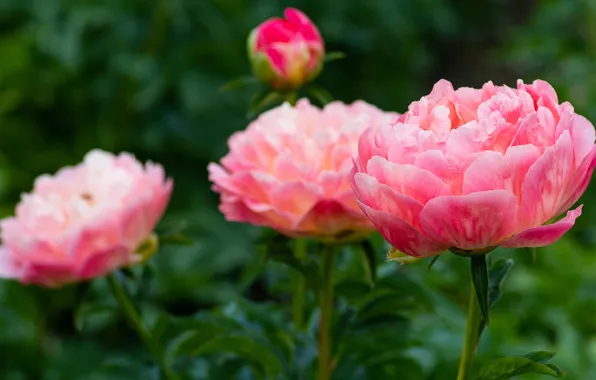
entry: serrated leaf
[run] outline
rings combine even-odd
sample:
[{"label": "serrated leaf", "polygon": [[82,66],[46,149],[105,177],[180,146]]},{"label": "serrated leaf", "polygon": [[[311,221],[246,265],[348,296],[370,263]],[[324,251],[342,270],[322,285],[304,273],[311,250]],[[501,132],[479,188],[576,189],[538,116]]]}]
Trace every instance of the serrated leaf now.
[{"label": "serrated leaf", "polygon": [[369,240],[363,240],[360,244],[360,246],[364,255],[364,265],[365,269],[370,281],[370,282],[373,287],[376,281],[377,258],[376,253],[373,246]]},{"label": "serrated leaf", "polygon": [[[561,378],[564,374],[559,368],[554,365],[535,361],[527,357],[504,357],[490,362],[481,369],[478,375],[473,379],[478,380],[498,380],[509,379],[516,376],[526,374],[541,374],[557,378]],[[540,354],[536,354],[540,359],[544,359],[545,356],[540,356]]]},{"label": "serrated leaf", "polygon": [[[514,263],[513,259],[501,259],[494,262],[491,267],[489,274],[489,307],[492,308],[500,299],[502,295],[502,286]],[[484,321],[480,321],[479,328],[479,336],[481,335],[486,325]]]},{"label": "serrated leaf", "polygon": [[471,256],[471,276],[474,289],[474,293],[476,297],[482,318],[486,324],[489,322],[489,279],[486,260],[486,255]]},{"label": "serrated leaf", "polygon": [[333,51],[335,52],[329,52],[325,55],[324,62],[326,63],[346,58],[347,56],[345,53],[337,51]]},{"label": "serrated leaf", "polygon": [[220,86],[219,92],[221,93],[233,90],[239,88],[259,83],[259,79],[253,76],[246,76],[244,77],[240,77],[236,79],[234,79],[228,82],[221,87]]}]

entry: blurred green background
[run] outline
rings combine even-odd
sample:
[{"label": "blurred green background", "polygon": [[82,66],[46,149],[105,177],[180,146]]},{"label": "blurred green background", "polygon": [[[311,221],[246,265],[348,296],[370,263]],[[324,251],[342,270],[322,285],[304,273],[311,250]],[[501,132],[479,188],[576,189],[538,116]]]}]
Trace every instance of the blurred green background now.
[{"label": "blurred green background", "polygon": [[[287,268],[272,264],[252,282],[246,269],[253,267],[259,228],[227,223],[217,210],[218,197],[211,192],[205,165],[225,154],[228,135],[247,126],[246,112],[253,87],[220,94],[219,88],[229,80],[249,73],[244,41],[250,30],[267,18],[281,15],[285,6],[299,7],[317,23],[330,51],[344,51],[349,58],[328,64],[317,82],[346,103],[361,98],[384,109],[403,112],[410,102],[429,92],[436,79],[445,78],[457,85],[478,86],[487,81],[514,86],[517,77],[529,82],[539,77],[552,83],[562,100],[570,100],[580,114],[596,121],[596,2],[589,0],[529,1],[511,0],[349,0],[255,1],[239,0],[1,0],[0,5],[0,211],[10,216],[21,192],[30,190],[35,177],[78,162],[90,148],[133,152],[138,158],[161,162],[175,181],[174,199],[160,228],[163,232],[181,229],[195,241],[191,246],[166,246],[151,260],[155,275],[149,285],[142,283],[140,299],[149,318],[159,316],[161,308],[178,317],[213,310],[235,316],[256,313],[277,326],[288,325]],[[586,205],[575,229],[555,245],[539,250],[535,263],[526,252],[497,251],[494,256],[513,258],[516,262],[479,349],[480,359],[544,349],[558,352],[553,362],[568,371],[568,379],[596,380],[596,193],[592,186],[582,199]],[[80,311],[81,286],[50,291],[6,281],[0,282],[0,379],[148,379],[153,377],[118,367],[122,361],[144,363],[146,351],[119,315],[109,312],[114,305],[101,279],[94,282]],[[466,262],[447,254],[427,274],[425,264],[397,268],[395,264],[382,264],[379,276],[400,278],[432,300],[433,308],[409,306],[403,324],[382,325],[362,335],[387,334],[403,338],[403,357],[410,361],[395,361],[395,379],[454,379],[462,338],[468,287]],[[217,379],[214,371],[222,357],[195,360],[195,379]],[[358,369],[340,368],[351,375],[336,378],[358,378]]]}]

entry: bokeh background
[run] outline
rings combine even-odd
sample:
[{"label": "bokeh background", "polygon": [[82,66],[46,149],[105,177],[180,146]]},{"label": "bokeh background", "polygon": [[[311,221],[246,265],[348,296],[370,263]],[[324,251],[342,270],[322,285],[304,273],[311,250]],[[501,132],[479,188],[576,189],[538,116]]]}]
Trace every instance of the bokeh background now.
[{"label": "bokeh background", "polygon": [[[330,50],[346,52],[348,58],[328,64],[317,82],[345,103],[361,98],[386,110],[403,112],[409,103],[429,92],[434,82],[443,77],[457,85],[478,86],[487,81],[514,86],[518,77],[528,82],[541,77],[553,84],[561,100],[569,100],[588,119],[596,121],[596,2],[589,0],[349,0],[257,0],[1,0],[0,9],[0,214],[10,215],[21,193],[30,190],[35,177],[78,162],[90,148],[132,152],[140,158],[161,162],[176,182],[170,210],[160,227],[162,231],[182,231],[194,240],[191,246],[166,246],[152,259],[153,279],[142,287],[141,302],[154,317],[162,309],[178,317],[211,310],[243,316],[243,303],[260,312],[273,305],[281,327],[288,318],[282,306],[287,304],[287,268],[271,264],[256,278],[249,277],[257,248],[254,242],[263,232],[253,227],[227,223],[217,210],[218,197],[211,192],[205,165],[225,154],[228,135],[247,126],[246,110],[255,88],[248,87],[225,93],[218,91],[227,81],[249,73],[244,41],[250,30],[264,19],[282,14],[284,6],[297,6],[315,20]],[[535,261],[524,251],[497,250],[495,256],[512,257],[516,262],[479,349],[480,359],[546,348],[558,352],[553,362],[568,371],[568,379],[596,379],[596,189],[592,186],[583,197],[584,212],[573,231],[553,246],[539,250]],[[125,376],[117,368],[123,360],[143,362],[144,349],[119,315],[109,311],[114,304],[100,279],[90,286],[96,303],[85,302],[80,311],[81,286],[50,291],[6,281],[0,282],[0,378],[7,380],[132,379],[151,378],[134,371]],[[380,272],[410,281],[409,287],[431,300],[432,308],[410,306],[403,324],[381,325],[368,335],[404,333],[404,356],[394,360],[396,379],[453,379],[461,346],[468,287],[466,262],[447,254],[427,274],[425,264],[396,268],[395,264],[381,265]],[[195,379],[226,378],[209,372],[218,363],[197,358]]]}]

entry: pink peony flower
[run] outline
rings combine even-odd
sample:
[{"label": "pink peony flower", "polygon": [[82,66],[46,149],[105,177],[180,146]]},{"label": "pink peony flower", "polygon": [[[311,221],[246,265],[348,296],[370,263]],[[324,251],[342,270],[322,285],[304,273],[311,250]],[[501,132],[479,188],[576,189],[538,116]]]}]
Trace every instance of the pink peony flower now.
[{"label": "pink peony flower", "polygon": [[286,19],[273,18],[266,21],[251,31],[248,41],[248,50],[255,75],[264,83],[272,86],[277,89],[294,89],[315,78],[322,68],[325,51],[323,41],[316,27],[307,16],[297,9],[287,8],[284,14]]},{"label": "pink peony flower", "polygon": [[0,224],[3,245],[0,249],[0,277],[17,279],[23,283],[32,283],[55,288],[70,282],[102,276],[117,268],[131,265],[142,261],[145,257],[137,251],[143,243],[152,238],[152,231],[164,212],[172,189],[172,181],[165,178],[163,167],[152,163],[140,164],[132,155],[124,153],[117,156],[98,150],[93,150],[86,155],[82,163],[74,167],[63,168],[54,175],[43,175],[36,179],[32,193],[24,194],[16,209],[16,215],[2,220]]},{"label": "pink peony flower", "polygon": [[214,182],[213,190],[222,194],[220,209],[228,220],[271,227],[289,236],[316,237],[322,239],[336,239],[370,232],[372,227],[357,205],[348,178],[359,135],[369,126],[375,124],[388,124],[398,115],[384,112],[360,100],[348,106],[338,101],[331,103],[321,110],[303,99],[294,108],[287,103],[263,114],[244,131],[235,133],[229,140],[230,151],[221,161],[221,166],[211,163],[208,168],[210,180]]},{"label": "pink peony flower", "polygon": [[595,166],[595,131],[593,125],[582,116],[575,114],[572,105],[566,102],[559,105],[555,90],[545,81],[536,81],[528,86],[519,80],[517,89],[486,83],[482,89],[462,88],[455,90],[447,80],[437,82],[430,94],[411,104],[407,113],[402,114],[395,125],[379,125],[369,129],[361,136],[351,180],[361,208],[381,233],[395,248],[411,256],[423,257],[436,255],[448,249],[463,255],[485,253],[497,246],[514,247],[537,247],[552,244],[574,225],[575,220],[581,213],[582,205],[569,212],[560,220],[552,221],[570,208],[586,190]]}]

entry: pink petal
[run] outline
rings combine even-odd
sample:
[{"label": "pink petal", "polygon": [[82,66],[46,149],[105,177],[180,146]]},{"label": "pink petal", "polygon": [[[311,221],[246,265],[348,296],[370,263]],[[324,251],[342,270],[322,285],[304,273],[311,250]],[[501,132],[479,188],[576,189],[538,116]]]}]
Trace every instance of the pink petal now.
[{"label": "pink petal", "polygon": [[23,271],[23,266],[15,261],[12,254],[10,250],[4,246],[0,246],[0,278],[21,278]]},{"label": "pink petal", "polygon": [[421,203],[414,199],[405,196],[394,191],[386,185],[379,183],[378,180],[364,173],[357,173],[354,177],[354,190],[359,201],[373,209],[387,212],[403,220],[413,226],[418,226],[419,222],[419,214],[423,207]]},{"label": "pink petal", "polygon": [[443,196],[430,200],[421,211],[420,220],[422,231],[428,236],[446,246],[469,250],[485,248],[498,245],[502,239],[509,236],[514,232],[516,227],[517,201],[516,197],[508,191],[502,190],[492,190],[457,196]]},{"label": "pink petal", "polygon": [[357,216],[352,210],[347,209],[341,202],[334,200],[321,200],[314,205],[303,217],[297,220],[292,228],[295,231],[304,231],[310,234],[314,233],[319,235],[328,236],[332,236],[349,231],[361,231],[367,227],[372,230],[372,228],[365,217],[359,212]]},{"label": "pink petal", "polygon": [[475,160],[469,167],[464,174],[464,180],[462,188],[463,194],[500,189],[506,190],[505,179],[508,175],[510,171],[503,156],[499,152],[489,151],[485,151],[482,156]]},{"label": "pink petal", "polygon": [[575,113],[573,126],[571,132],[571,136],[573,141],[575,164],[577,169],[588,154],[593,150],[596,137],[596,132],[593,125],[583,116],[576,114]]},{"label": "pink petal", "polygon": [[557,141],[555,145],[546,149],[543,154],[529,169],[522,187],[522,199],[519,224],[521,228],[527,228],[542,224],[554,217],[561,206],[566,200],[564,196],[573,170],[573,150],[571,138],[569,131],[564,131]]},{"label": "pink petal", "polygon": [[277,180],[282,182],[286,182],[304,179],[304,174],[295,159],[291,154],[286,153],[282,153],[274,159],[273,166],[273,174]]},{"label": "pink petal", "polygon": [[129,265],[134,262],[136,257],[132,255],[128,247],[120,246],[114,246],[104,250],[95,252],[84,262],[80,266],[77,271],[77,278],[81,278],[85,279],[97,277],[105,275],[117,268]]},{"label": "pink petal", "polygon": [[320,200],[320,195],[315,185],[310,184],[300,181],[295,181],[284,184],[272,192],[270,196],[271,200],[271,204],[277,211],[302,217]]},{"label": "pink petal", "polygon": [[361,209],[379,231],[384,238],[394,247],[406,254],[416,257],[427,257],[437,255],[446,250],[448,246],[443,245],[429,239],[405,221],[387,212],[375,210],[364,204],[359,202]]},{"label": "pink petal", "polygon": [[512,192],[518,197],[518,201],[521,201],[522,188],[524,180],[530,167],[534,164],[541,154],[539,150],[533,145],[529,144],[527,145],[518,145],[510,147],[506,150],[505,156],[505,160],[510,171],[510,176],[508,179],[507,189]]},{"label": "pink petal", "polygon": [[549,245],[554,243],[560,238],[574,225],[576,218],[580,216],[583,205],[581,205],[574,210],[568,212],[564,218],[552,224],[527,229],[500,244],[504,247],[516,248],[523,247],[540,247]]},{"label": "pink petal", "polygon": [[565,194],[565,198],[566,200],[557,212],[557,215],[561,214],[573,206],[583,194],[589,185],[596,163],[596,146],[593,146],[591,151],[584,159],[575,173],[569,184]]},{"label": "pink petal", "polygon": [[287,8],[284,13],[285,18],[290,22],[294,24],[299,26],[300,34],[305,40],[320,43],[322,44],[322,39],[316,27],[308,17],[302,12],[294,8]]},{"label": "pink petal", "polygon": [[452,130],[446,142],[446,148],[447,152],[457,157],[463,157],[477,152],[484,151],[483,147],[484,141],[477,136],[477,134],[480,129],[478,122],[472,121],[454,130]]},{"label": "pink petal", "polygon": [[70,264],[55,262],[41,262],[31,261],[26,266],[23,274],[19,281],[25,284],[36,284],[51,288],[55,288],[76,280],[72,265]]},{"label": "pink petal", "polygon": [[265,53],[269,59],[273,67],[279,74],[283,75],[287,74],[287,63],[288,65],[287,55],[283,49],[284,45],[278,43],[274,44],[265,48]]},{"label": "pink petal", "polygon": [[412,165],[392,163],[381,157],[375,156],[368,161],[367,170],[368,174],[375,178],[381,183],[385,184],[395,191],[424,204],[429,200],[438,196],[450,194],[448,186],[439,178],[432,173]]}]

